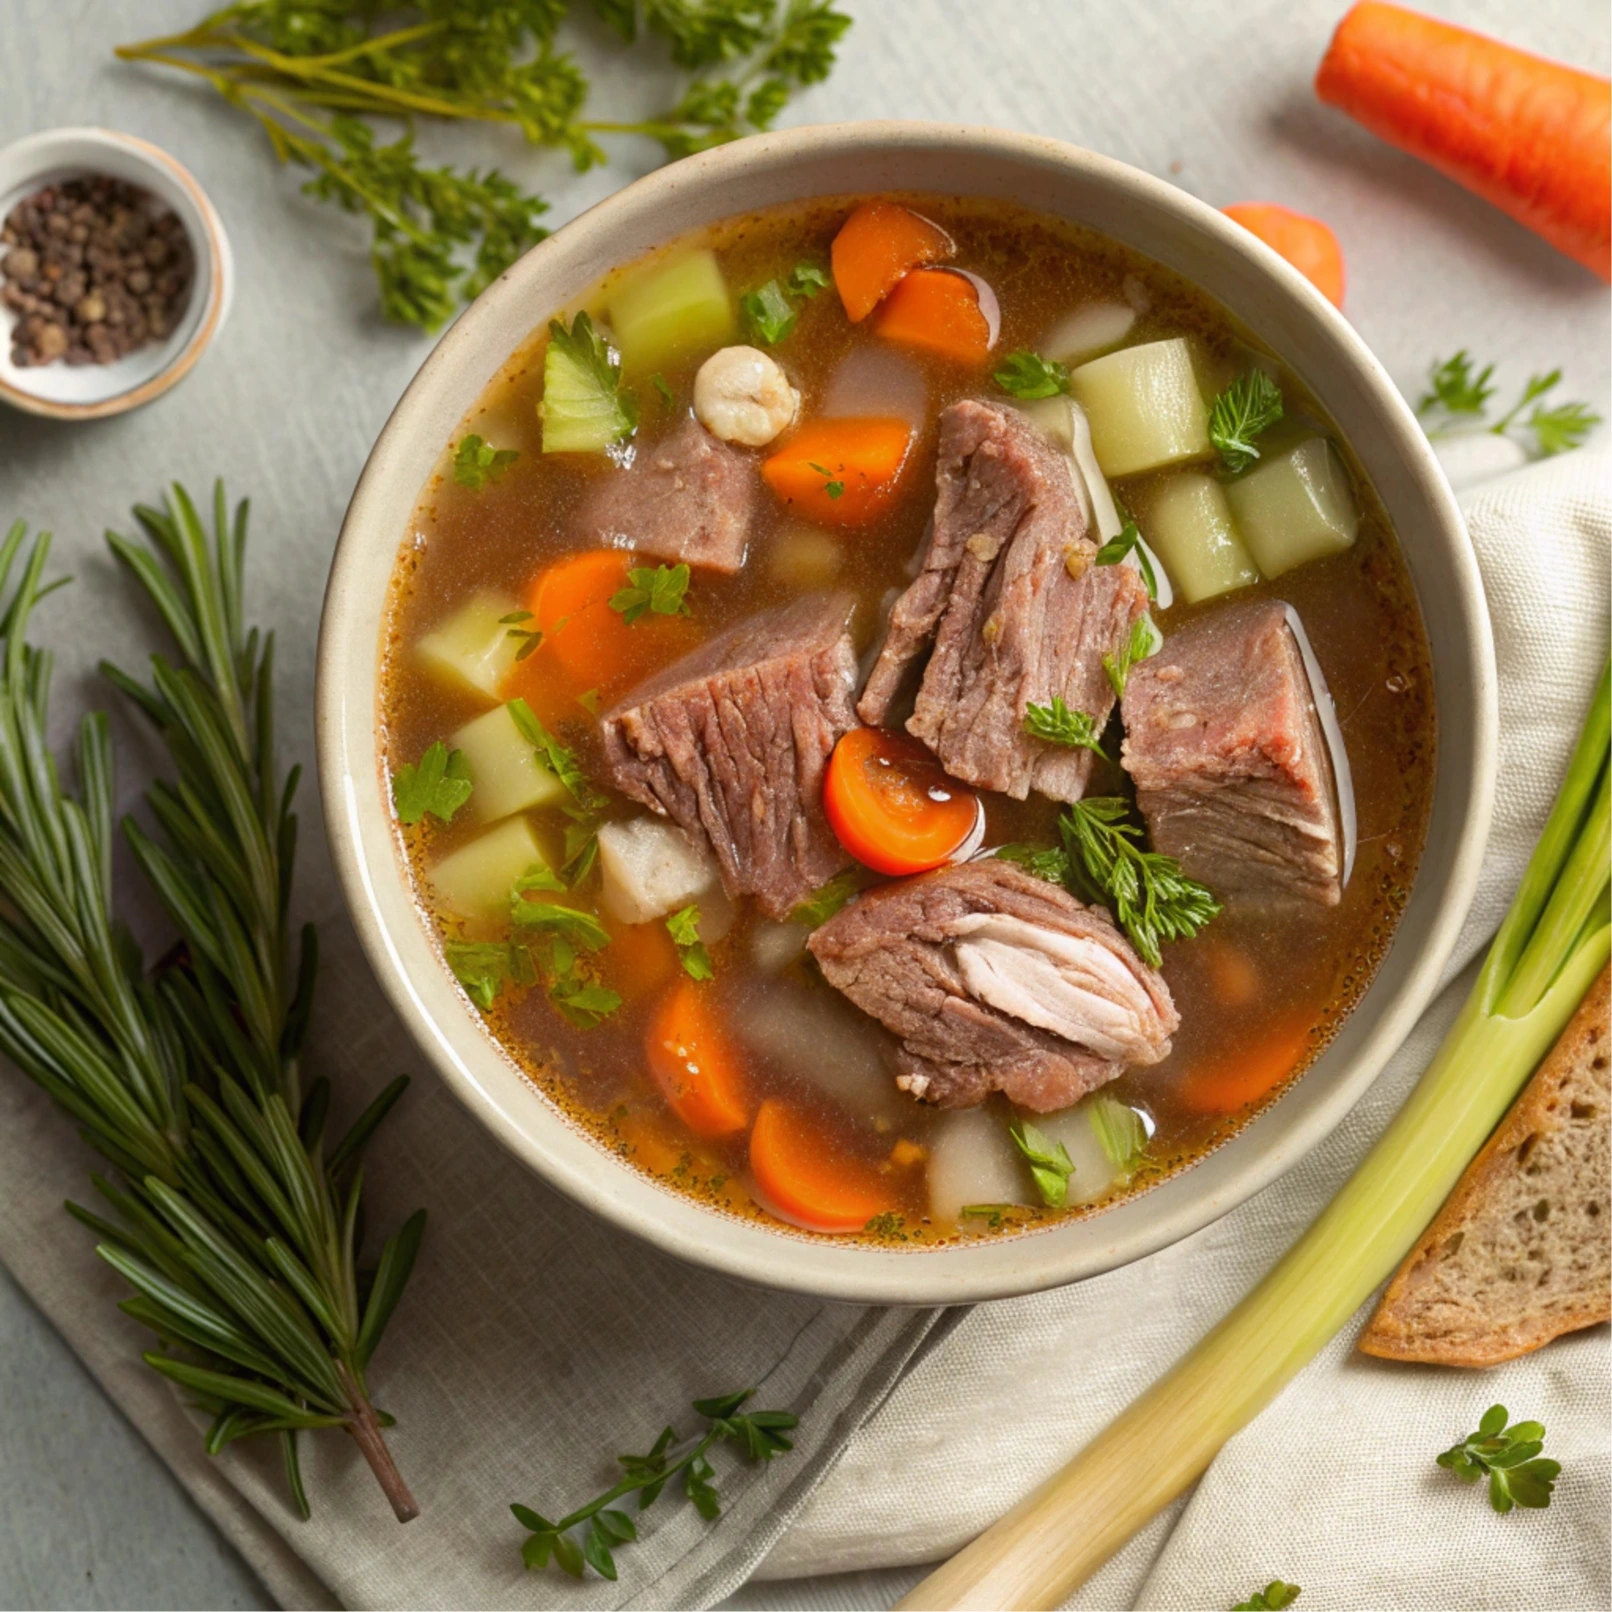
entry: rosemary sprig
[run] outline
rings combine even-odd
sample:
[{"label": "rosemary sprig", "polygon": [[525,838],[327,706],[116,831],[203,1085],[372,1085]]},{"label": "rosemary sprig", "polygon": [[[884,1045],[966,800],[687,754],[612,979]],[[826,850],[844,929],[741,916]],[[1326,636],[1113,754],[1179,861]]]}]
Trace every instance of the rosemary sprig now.
[{"label": "rosemary sprig", "polygon": [[[672,159],[770,127],[793,92],[827,78],[850,20],[827,0],[593,0],[589,8],[627,45],[642,33],[655,37],[688,79],[674,105],[642,121],[595,121],[582,117],[590,87],[575,58],[556,42],[569,0],[490,5],[484,0],[414,0],[380,7],[371,0],[234,0],[189,29],[116,48],[121,59],[188,73],[260,124],[278,161],[312,171],[305,192],[371,220],[373,261],[386,317],[433,331],[547,232],[538,222],[548,205],[494,171],[425,166],[414,149],[412,120],[426,118],[514,126],[533,144],[566,151],[579,172],[607,160],[596,135],[650,136]],[[403,124],[397,139],[380,144],[369,119]]]},{"label": "rosemary sprig", "polygon": [[278,1434],[294,1503],[307,1514],[295,1442],[298,1432],[339,1426],[357,1441],[402,1521],[419,1510],[388,1452],[365,1372],[404,1288],[424,1227],[417,1213],[386,1243],[374,1273],[358,1274],[359,1152],[407,1084],[394,1080],[326,1155],[327,1081],[303,1089],[300,1060],[318,961],[314,930],[304,927],[294,962],[288,912],[296,831],[296,769],[282,779],[273,754],[273,639],[245,626],[241,590],[247,506],[231,516],[218,486],[211,543],[185,490],[173,487],[166,510],[136,509],[144,542],[108,533],[108,542],[162,615],[177,653],[153,658],[149,684],[104,664],[103,671],[154,724],[176,772],[147,791],[156,836],[129,819],[122,824],[136,861],[178,931],[179,943],[149,972],[112,904],[113,758],[106,716],[86,714],[76,744],[77,793],[68,790],[46,740],[51,656],[26,641],[50,540],[14,525],[0,551],[0,1049],[67,1111],[113,1170],[93,1180],[112,1218],[70,1203],[69,1211],[99,1236],[97,1251],[136,1291],[120,1307],[158,1337],[145,1360],[214,1417],[205,1444],[211,1454],[242,1436]]}]

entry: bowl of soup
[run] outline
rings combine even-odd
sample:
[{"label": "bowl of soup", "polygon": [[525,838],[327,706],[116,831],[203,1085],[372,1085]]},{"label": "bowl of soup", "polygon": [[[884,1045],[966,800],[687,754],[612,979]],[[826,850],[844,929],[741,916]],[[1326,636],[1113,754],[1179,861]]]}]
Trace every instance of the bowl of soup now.
[{"label": "bowl of soup", "polygon": [[423,1053],[496,1138],[554,1187],[664,1250],[754,1283],[860,1301],[945,1304],[1033,1291],[1101,1272],[1187,1235],[1250,1196],[1323,1138],[1368,1086],[1429,999],[1468,903],[1489,817],[1495,740],[1493,655],[1478,577],[1452,499],[1411,413],[1347,322],[1275,254],[1209,208],[1145,174],[1057,142],[989,130],[877,122],[791,131],[702,154],[633,184],[536,247],[475,302],[426,361],[376,443],[339,537],[321,631],[318,703],[321,785],[337,869],[367,956]]}]

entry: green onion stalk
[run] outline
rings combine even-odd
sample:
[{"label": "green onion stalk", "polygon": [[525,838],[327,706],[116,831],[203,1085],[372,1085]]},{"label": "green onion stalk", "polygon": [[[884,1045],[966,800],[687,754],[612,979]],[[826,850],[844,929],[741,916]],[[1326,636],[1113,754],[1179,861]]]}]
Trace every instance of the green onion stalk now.
[{"label": "green onion stalk", "polygon": [[1225,1442],[1247,1425],[1353,1316],[1411,1248],[1589,990],[1612,950],[1609,878],[1609,677],[1605,668],[1556,804],[1469,999],[1418,1086],[1349,1182],[1265,1279],[1161,1380],[1142,1394],[1068,1464],[902,1600],[905,1608],[1055,1608],[1138,1530],[1203,1474]]}]

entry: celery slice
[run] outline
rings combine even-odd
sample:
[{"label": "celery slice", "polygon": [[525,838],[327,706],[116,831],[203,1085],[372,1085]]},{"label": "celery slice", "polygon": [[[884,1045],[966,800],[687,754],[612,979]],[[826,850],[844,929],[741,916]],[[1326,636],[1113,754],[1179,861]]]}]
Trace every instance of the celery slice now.
[{"label": "celery slice", "polygon": [[595,330],[587,313],[577,313],[569,330],[558,319],[550,323],[550,339],[544,362],[544,394],[539,410],[543,425],[542,452],[601,452],[632,434],[637,424],[636,403],[620,386],[620,364],[605,338]]}]

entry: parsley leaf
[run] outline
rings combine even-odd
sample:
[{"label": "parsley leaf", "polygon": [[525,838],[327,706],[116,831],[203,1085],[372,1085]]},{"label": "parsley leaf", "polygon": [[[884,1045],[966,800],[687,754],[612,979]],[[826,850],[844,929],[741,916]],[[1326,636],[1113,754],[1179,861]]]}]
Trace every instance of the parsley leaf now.
[{"label": "parsley leaf", "polygon": [[1226,469],[1234,474],[1244,471],[1261,456],[1254,440],[1283,417],[1283,402],[1280,388],[1263,370],[1251,369],[1234,381],[1217,398],[1211,410],[1208,430],[1210,439]]},{"label": "parsley leaf", "polygon": [[787,285],[789,291],[808,300],[813,298],[833,283],[827,270],[814,263],[804,261],[796,264],[789,274]]},{"label": "parsley leaf", "polygon": [[1451,359],[1434,362],[1429,375],[1429,389],[1416,405],[1417,415],[1423,416],[1436,409],[1455,415],[1482,415],[1496,388],[1489,383],[1496,366],[1490,364],[1474,375],[1468,351],[1461,349]]},{"label": "parsley leaf", "polygon": [[458,809],[469,799],[473,788],[466,757],[457,749],[451,750],[439,739],[428,747],[417,764],[406,764],[395,771],[392,781],[393,802],[398,820],[407,825],[417,824],[427,812],[444,822],[450,822]]},{"label": "parsley leaf", "polygon": [[1127,519],[1119,533],[1099,548],[1094,557],[1094,564],[1107,565],[1120,563],[1134,551],[1140,573],[1150,600],[1157,601],[1157,581],[1146,547],[1142,544],[1139,531],[1134,521]]},{"label": "parsley leaf", "polygon": [[510,902],[510,918],[516,925],[533,930],[543,930],[564,936],[567,942],[590,952],[604,948],[609,943],[609,934],[597,917],[590,913],[555,903],[531,901],[519,887]]},{"label": "parsley leaf", "polygon": [[465,436],[458,444],[454,454],[453,465],[454,479],[458,484],[471,490],[479,490],[488,483],[498,481],[507,467],[519,458],[517,450],[495,449],[479,435],[472,433]]},{"label": "parsley leaf", "polygon": [[448,941],[444,947],[444,955],[451,971],[473,1001],[485,1011],[491,1009],[504,984],[527,987],[536,980],[529,952],[522,946],[506,942],[478,942]]},{"label": "parsley leaf", "polygon": [[1436,1464],[1452,1472],[1461,1482],[1470,1484],[1488,1476],[1490,1505],[1499,1514],[1509,1513],[1515,1505],[1530,1509],[1548,1508],[1561,1465],[1557,1461],[1539,1458],[1545,1435],[1544,1425],[1534,1420],[1508,1424],[1508,1412],[1502,1404],[1494,1404],[1482,1416],[1477,1431],[1436,1457]]},{"label": "parsley leaf", "polygon": [[993,378],[1000,387],[1014,397],[1026,401],[1052,397],[1067,389],[1068,369],[1062,362],[1045,360],[1033,351],[1020,350],[1006,355],[1000,368],[993,373]]},{"label": "parsley leaf", "polygon": [[508,710],[519,731],[538,753],[538,758],[559,779],[580,810],[591,813],[602,810],[609,799],[593,786],[582,769],[574,751],[559,742],[536,717],[524,699],[517,698],[507,703]]},{"label": "parsley leaf", "polygon": [[699,909],[697,904],[691,904],[667,917],[665,927],[676,945],[683,970],[696,981],[710,980],[714,975],[714,970],[709,953],[699,934]]},{"label": "parsley leaf", "polygon": [[1022,843],[1009,843],[997,848],[994,854],[997,858],[1014,862],[1045,882],[1068,885],[1070,876],[1069,854],[1061,847],[1043,847]]},{"label": "parsley leaf", "polygon": [[1063,1143],[1054,1141],[1034,1125],[1016,1117],[1010,1126],[1010,1135],[1028,1164],[1034,1181],[1045,1205],[1054,1208],[1063,1208],[1066,1202],[1069,1177],[1075,1173],[1075,1167]]},{"label": "parsley leaf", "polygon": [[658,372],[651,379],[651,383],[668,408],[675,409],[677,404],[675,394],[663,375]]},{"label": "parsley leaf", "polygon": [[1088,1114],[1093,1131],[1106,1158],[1116,1170],[1127,1176],[1135,1172],[1144,1158],[1149,1139],[1148,1126],[1141,1113],[1109,1094],[1099,1092],[1088,1104]]},{"label": "parsley leaf", "polygon": [[1068,804],[1059,820],[1076,893],[1107,904],[1143,959],[1155,968],[1161,964],[1160,944],[1192,937],[1222,910],[1208,889],[1185,875],[1176,859],[1138,847],[1143,831],[1128,819],[1128,804],[1118,797],[1090,797]]},{"label": "parsley leaf", "polygon": [[1559,405],[1551,409],[1536,407],[1524,423],[1524,428],[1534,433],[1539,454],[1543,458],[1580,446],[1601,417],[1585,404],[1576,402]]},{"label": "parsley leaf", "polygon": [[756,341],[766,345],[778,345],[792,333],[797,323],[797,313],[775,277],[756,290],[740,296],[740,304],[748,332]]},{"label": "parsley leaf", "polygon": [[790,913],[790,921],[816,928],[840,911],[861,889],[861,876],[856,869],[848,869],[828,881],[804,898]]},{"label": "parsley leaf", "polygon": [[1022,729],[1030,737],[1059,746],[1086,748],[1107,759],[1100,742],[1100,733],[1092,716],[1086,712],[1070,708],[1060,696],[1055,695],[1049,705],[1027,704]]},{"label": "parsley leaf", "polygon": [[544,635],[540,630],[524,627],[524,623],[533,619],[533,613],[528,611],[515,611],[498,618],[498,622],[508,629],[506,636],[520,641],[515,658],[517,662],[525,659],[541,645]]},{"label": "parsley leaf", "polygon": [[563,1016],[575,1027],[581,1029],[593,1028],[620,1008],[623,999],[617,991],[567,972],[556,979],[549,989],[550,999]]},{"label": "parsley leaf", "polygon": [[1117,697],[1123,699],[1130,669],[1138,662],[1152,656],[1161,647],[1163,639],[1150,616],[1144,615],[1135,622],[1129,639],[1117,655],[1103,654],[1102,663]]},{"label": "parsley leaf", "polygon": [[1262,1589],[1254,1591],[1247,1600],[1236,1605],[1232,1612],[1277,1612],[1290,1606],[1302,1593],[1301,1586],[1274,1579]]},{"label": "parsley leaf", "polygon": [[1003,1224],[1005,1217],[1017,1211],[1021,1206],[1009,1204],[983,1203],[962,1206],[959,1210],[959,1218],[984,1219],[989,1230],[999,1230]]},{"label": "parsley leaf", "polygon": [[609,608],[622,616],[627,625],[635,624],[646,612],[669,616],[688,613],[687,595],[691,574],[689,564],[680,563],[674,566],[658,565],[653,568],[632,568],[628,573],[628,584],[610,598]]},{"label": "parsley leaf", "polygon": [[826,478],[823,489],[826,495],[832,500],[836,500],[842,496],[845,490],[845,484],[843,480],[833,478],[833,474],[827,467],[815,462],[808,461],[809,468]]}]

